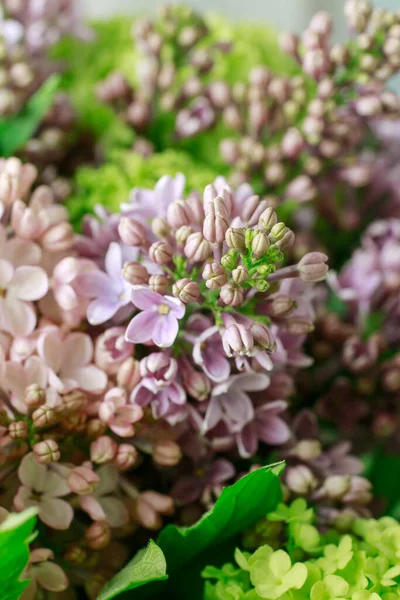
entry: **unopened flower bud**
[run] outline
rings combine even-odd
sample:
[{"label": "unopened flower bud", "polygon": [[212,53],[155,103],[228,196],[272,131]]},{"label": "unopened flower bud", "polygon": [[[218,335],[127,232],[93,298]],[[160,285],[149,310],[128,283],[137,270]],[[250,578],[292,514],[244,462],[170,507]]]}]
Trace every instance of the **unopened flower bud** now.
[{"label": "unopened flower bud", "polygon": [[209,87],[208,92],[210,99],[214,106],[221,109],[225,107],[230,103],[231,97],[230,88],[228,84],[224,81],[213,81]]},{"label": "unopened flower bud", "polygon": [[227,270],[231,270],[235,269],[238,265],[238,261],[239,259],[238,255],[238,251],[233,249],[230,249],[226,254],[222,256],[221,261],[222,266]]},{"label": "unopened flower bud", "polygon": [[146,240],[146,233],[143,225],[134,219],[129,217],[125,216],[121,218],[118,228],[118,232],[123,243],[124,243],[130,246],[141,246]]},{"label": "unopened flower bud", "polygon": [[289,295],[280,294],[272,298],[268,302],[267,311],[269,315],[276,317],[282,317],[287,315],[293,310],[295,306],[295,302]]},{"label": "unopened flower bud", "polygon": [[90,456],[92,461],[97,464],[103,464],[107,462],[111,462],[115,457],[117,453],[118,447],[115,441],[111,437],[107,436],[103,436],[91,443],[90,449]]},{"label": "unopened flower bud", "polygon": [[57,418],[56,413],[54,409],[47,405],[43,405],[38,408],[34,411],[32,415],[33,423],[36,428],[43,428],[52,425],[56,422]]},{"label": "unopened flower bud", "polygon": [[170,515],[174,513],[174,504],[171,497],[150,490],[140,494],[137,500],[135,513],[137,521],[144,527],[147,529],[154,530],[160,529],[162,526],[161,514]]},{"label": "unopened flower bud", "polygon": [[286,483],[290,490],[299,495],[307,495],[313,491],[317,486],[318,482],[312,472],[307,466],[303,465],[298,465],[293,467],[289,467],[286,472]]},{"label": "unopened flower bud", "polygon": [[229,226],[229,212],[224,199],[223,195],[217,195],[212,201],[205,205],[205,212],[206,214],[203,227],[203,234],[206,240],[212,243],[222,243],[225,238],[225,234]]},{"label": "unopened flower bud", "polygon": [[276,348],[276,342],[271,332],[267,326],[262,323],[256,321],[251,324],[250,329],[250,333],[254,339],[255,344],[265,350],[269,352],[274,352]]},{"label": "unopened flower bud", "polygon": [[45,393],[43,389],[36,384],[32,384],[25,388],[24,396],[24,400],[29,409],[33,409],[43,405],[46,399]]},{"label": "unopened flower bud", "polygon": [[157,465],[168,467],[172,467],[178,464],[182,457],[182,453],[180,448],[178,444],[171,440],[160,440],[154,445],[152,454],[153,460]]},{"label": "unopened flower bud", "polygon": [[73,545],[68,548],[63,557],[64,559],[69,565],[77,567],[82,565],[87,560],[88,556],[87,551],[83,548],[77,545]]},{"label": "unopened flower bud", "polygon": [[137,262],[133,261],[129,261],[124,264],[122,271],[122,275],[126,281],[132,285],[141,285],[147,283],[149,276],[146,268],[141,264]]},{"label": "unopened flower bud", "polygon": [[245,228],[235,228],[229,227],[225,234],[225,240],[229,248],[236,249],[241,251],[245,250]]},{"label": "unopened flower bud", "polygon": [[186,201],[182,200],[177,200],[169,205],[167,213],[167,219],[169,224],[172,228],[176,230],[183,226],[187,226],[191,224],[192,220],[192,216],[191,212],[190,207]]},{"label": "unopened flower bud", "polygon": [[111,539],[111,533],[109,525],[104,521],[94,521],[88,528],[85,533],[85,539],[90,549],[95,550],[101,550],[108,546]]},{"label": "unopened flower bud", "polygon": [[211,386],[210,381],[207,376],[203,373],[195,370],[191,370],[187,375],[184,375],[184,386],[186,391],[188,395],[199,401],[204,401],[209,395],[211,390]]},{"label": "unopened flower bud", "polygon": [[240,284],[245,283],[249,278],[249,273],[248,268],[242,265],[240,265],[232,271],[232,278],[235,283]]},{"label": "unopened flower bud", "polygon": [[15,440],[19,440],[26,439],[29,434],[28,430],[27,423],[23,421],[14,421],[9,424],[8,432],[11,438]]},{"label": "unopened flower bud", "polygon": [[314,328],[313,322],[307,317],[299,316],[291,317],[286,320],[286,324],[287,330],[290,334],[295,335],[304,335],[310,333]]},{"label": "unopened flower bud", "polygon": [[282,140],[281,144],[282,150],[285,156],[289,158],[297,158],[300,153],[303,149],[305,143],[303,137],[298,129],[294,128],[290,128],[285,134]]},{"label": "unopened flower bud", "polygon": [[320,441],[315,439],[303,439],[296,443],[295,450],[296,456],[303,461],[307,461],[311,460],[320,456],[322,451],[322,447]]},{"label": "unopened flower bud", "polygon": [[129,389],[133,389],[139,382],[141,378],[140,374],[139,361],[135,360],[133,357],[129,357],[122,363],[118,371],[117,376],[117,383],[119,387],[125,387]]},{"label": "unopened flower bud", "polygon": [[350,487],[350,477],[345,475],[333,475],[328,477],[327,477],[323,485],[322,490],[330,499],[335,500],[339,500],[349,491]]},{"label": "unopened flower bud", "polygon": [[220,291],[220,297],[224,304],[228,306],[236,306],[240,305],[243,301],[243,293],[242,289],[238,287],[234,284],[229,282],[223,286]]},{"label": "unopened flower bud", "polygon": [[79,390],[74,390],[66,394],[62,398],[62,410],[68,413],[72,413],[78,411],[83,408],[87,400],[85,393]]},{"label": "unopened flower bud", "polygon": [[148,282],[149,288],[153,291],[160,294],[166,294],[169,289],[169,281],[167,275],[158,274],[156,275],[151,275]]},{"label": "unopened flower bud", "polygon": [[160,241],[155,242],[150,246],[149,253],[150,258],[156,263],[160,265],[168,264],[172,260],[173,254],[173,250],[169,243],[160,240]]},{"label": "unopened flower bud", "polygon": [[203,279],[205,279],[207,288],[212,290],[219,289],[225,284],[227,283],[228,278],[224,268],[221,264],[214,262],[205,264],[202,274]]},{"label": "unopened flower bud", "polygon": [[264,211],[268,208],[268,202],[265,200],[260,200],[259,196],[253,195],[246,199],[243,205],[242,212],[242,220],[248,224],[251,227],[255,226],[258,222],[259,218]]},{"label": "unopened flower bud", "polygon": [[116,455],[113,461],[113,463],[119,471],[124,472],[129,470],[138,463],[139,458],[139,454],[137,450],[133,445],[129,444],[120,444]]},{"label": "unopened flower bud", "polygon": [[259,218],[258,223],[264,230],[269,231],[277,224],[277,216],[273,208],[272,207],[268,207],[267,209],[263,211]]},{"label": "unopened flower bud", "polygon": [[184,278],[177,281],[173,286],[173,295],[178,298],[185,303],[196,302],[200,295],[200,289],[198,284],[194,281],[188,278]]},{"label": "unopened flower bud", "polygon": [[70,490],[74,493],[81,495],[87,495],[92,494],[100,480],[97,474],[90,468],[84,466],[80,466],[71,470],[67,477],[67,483]]},{"label": "unopened flower bud", "polygon": [[262,231],[257,231],[253,239],[252,244],[252,251],[255,257],[260,258],[265,255],[268,250],[270,246],[270,242],[267,234]]},{"label": "unopened flower bud", "polygon": [[237,323],[231,323],[225,330],[222,336],[222,341],[224,350],[228,357],[231,357],[235,355],[244,356],[249,356],[254,346],[254,339],[249,330],[244,325]]},{"label": "unopened flower bud", "polygon": [[39,464],[49,464],[53,462],[57,462],[60,458],[60,453],[59,448],[56,442],[52,439],[48,439],[38,443],[33,446],[34,455],[36,459]]},{"label": "unopened flower bud", "polygon": [[350,488],[348,492],[343,496],[342,501],[345,503],[356,503],[367,504],[371,501],[372,497],[371,491],[372,487],[371,483],[363,477],[356,476],[352,476],[350,482]]},{"label": "unopened flower bud", "polygon": [[325,254],[318,252],[312,252],[305,255],[299,262],[297,266],[300,278],[302,281],[315,283],[321,281],[325,278],[328,271],[328,266],[326,263],[328,258]]},{"label": "unopened flower bud", "polygon": [[105,433],[108,425],[99,419],[95,418],[96,419],[90,419],[87,424],[86,429],[86,435],[90,438],[97,438],[101,436]]},{"label": "unopened flower bud", "polygon": [[284,236],[288,229],[283,222],[277,222],[271,229],[271,235],[274,240],[274,241],[278,241],[282,239],[283,239]]},{"label": "unopened flower bud", "polygon": [[151,222],[151,228],[152,232],[156,235],[156,237],[162,238],[166,237],[170,234],[171,230],[170,226],[168,222],[165,218],[161,217],[155,217]]},{"label": "unopened flower bud", "polygon": [[188,236],[184,249],[184,253],[188,259],[194,262],[202,262],[211,256],[212,252],[211,244],[204,238],[202,233],[198,232],[194,232]]},{"label": "unopened flower bud", "polygon": [[371,117],[379,115],[382,111],[382,105],[380,100],[378,96],[372,95],[368,95],[360,98],[355,102],[355,107],[359,115],[366,117]]},{"label": "unopened flower bud", "polygon": [[283,32],[279,37],[279,45],[282,51],[288,54],[296,55],[298,47],[299,41],[298,36],[290,32]]},{"label": "unopened flower bud", "polygon": [[193,232],[193,228],[189,226],[182,226],[176,231],[175,236],[176,241],[179,247],[183,248],[188,238]]}]

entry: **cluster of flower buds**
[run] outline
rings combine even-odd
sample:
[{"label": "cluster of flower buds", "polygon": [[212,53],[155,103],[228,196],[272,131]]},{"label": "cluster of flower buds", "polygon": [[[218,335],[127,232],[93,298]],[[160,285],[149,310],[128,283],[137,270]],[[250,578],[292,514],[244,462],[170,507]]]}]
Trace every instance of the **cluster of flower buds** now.
[{"label": "cluster of flower buds", "polygon": [[[176,5],[162,8],[156,19],[141,18],[134,23],[132,34],[140,56],[137,69],[137,85],[133,87],[120,72],[112,72],[98,87],[97,92],[100,99],[114,107],[125,121],[129,124],[141,135],[148,137],[148,129],[161,113],[179,111],[176,122],[176,132],[179,137],[191,136],[210,128],[214,124],[219,106],[224,103],[228,87],[222,82],[208,83],[214,66],[215,58],[218,53],[229,51],[230,44],[226,42],[215,43],[209,35],[207,24],[202,17],[187,5]],[[149,150],[147,140],[140,140],[140,151]]]},{"label": "cluster of flower buds", "polygon": [[85,28],[81,21],[78,3],[74,0],[42,0],[39,4],[33,0],[4,0],[3,6],[9,17],[17,21],[24,27],[24,36],[29,53],[34,55],[43,54],[45,50],[57,43],[64,35],[72,35],[87,38],[90,36],[89,30]]},{"label": "cluster of flower buds", "polygon": [[[42,2],[40,7],[30,0],[14,1],[10,0],[5,7],[8,18],[2,17],[0,36],[0,117],[7,119],[17,115],[46,81],[49,75],[58,68],[49,61],[46,50],[47,46],[55,43],[63,33],[71,32],[67,26],[67,14],[72,18],[73,4]],[[59,177],[59,172],[73,141],[73,130],[76,124],[76,116],[68,97],[64,94],[58,93],[54,98],[51,108],[39,124],[36,130],[21,151],[21,155],[25,160],[32,161],[42,173],[41,182],[51,184],[58,198],[65,198],[70,191],[65,179]],[[44,20],[48,13],[49,21]]]},{"label": "cluster of flower buds", "polygon": [[372,498],[372,485],[366,478],[360,476],[363,470],[363,463],[357,458],[349,454],[350,442],[339,442],[329,447],[323,445],[315,416],[310,410],[303,410],[297,414],[292,423],[293,437],[281,452],[281,456],[285,459],[287,466],[283,475],[285,490],[288,498],[301,497],[316,505],[321,524],[334,522],[341,514],[350,508],[361,515],[368,515],[367,506]]}]

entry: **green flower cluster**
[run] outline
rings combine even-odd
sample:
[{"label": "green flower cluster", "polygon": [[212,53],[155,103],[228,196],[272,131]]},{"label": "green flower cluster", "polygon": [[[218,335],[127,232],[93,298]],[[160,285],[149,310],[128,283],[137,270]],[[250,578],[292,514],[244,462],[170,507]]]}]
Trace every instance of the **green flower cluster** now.
[{"label": "green flower cluster", "polygon": [[153,188],[157,181],[164,175],[174,176],[179,172],[185,173],[187,189],[203,189],[211,181],[215,180],[215,171],[206,164],[201,164],[185,152],[171,149],[145,158],[139,154],[124,150],[116,150],[111,153],[110,160],[98,168],[88,167],[81,167],[77,172],[75,180],[76,184],[75,194],[67,200],[67,204],[73,224],[78,224],[84,214],[91,213],[95,205],[101,205],[112,212],[118,212],[121,203],[126,202],[133,187]]},{"label": "green flower cluster", "polygon": [[252,553],[236,549],[235,554],[236,565],[229,563],[220,568],[209,566],[204,569],[203,577],[217,582],[206,581],[204,600],[395,600],[400,598],[400,524],[390,516],[379,519],[354,519],[347,533],[332,529],[322,534],[314,525],[314,512],[303,499],[297,499],[289,506],[281,504],[267,518],[269,523],[278,524],[282,527],[272,527],[267,531],[275,537],[270,544],[262,545]]}]

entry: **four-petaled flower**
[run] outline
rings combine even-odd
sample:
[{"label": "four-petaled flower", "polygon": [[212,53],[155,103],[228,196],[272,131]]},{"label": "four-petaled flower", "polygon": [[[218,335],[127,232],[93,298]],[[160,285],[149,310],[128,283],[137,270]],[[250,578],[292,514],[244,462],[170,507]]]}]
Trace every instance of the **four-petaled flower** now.
[{"label": "four-petaled flower", "polygon": [[19,467],[18,474],[21,484],[14,499],[14,505],[18,512],[35,505],[39,510],[38,516],[45,524],[54,529],[62,530],[68,529],[72,521],[74,513],[70,504],[66,501],[60,498],[69,494],[70,492],[65,475],[68,468],[59,466],[55,467],[42,465],[37,462],[32,452],[23,458]]},{"label": "four-petaled flower", "polygon": [[134,305],[142,311],[132,319],[127,328],[125,336],[127,341],[134,343],[144,343],[151,342],[160,347],[170,347],[174,342],[177,336],[179,327],[178,322],[185,315],[185,305],[178,299],[171,296],[164,296],[142,286],[134,286],[132,293],[132,301]]}]

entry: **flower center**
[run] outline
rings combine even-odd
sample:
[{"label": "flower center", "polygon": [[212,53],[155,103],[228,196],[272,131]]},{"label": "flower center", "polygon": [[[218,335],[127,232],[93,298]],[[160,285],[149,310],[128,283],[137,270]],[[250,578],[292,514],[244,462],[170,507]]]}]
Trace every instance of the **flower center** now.
[{"label": "flower center", "polygon": [[161,304],[160,306],[159,304],[158,310],[159,314],[165,315],[169,314],[170,310],[171,310],[169,306],[165,304]]},{"label": "flower center", "polygon": [[5,297],[6,293],[7,290],[5,289],[0,288],[0,298],[3,297]]}]

